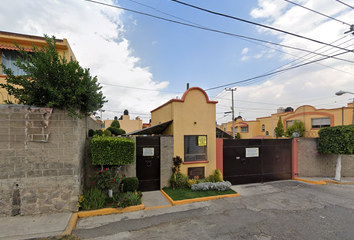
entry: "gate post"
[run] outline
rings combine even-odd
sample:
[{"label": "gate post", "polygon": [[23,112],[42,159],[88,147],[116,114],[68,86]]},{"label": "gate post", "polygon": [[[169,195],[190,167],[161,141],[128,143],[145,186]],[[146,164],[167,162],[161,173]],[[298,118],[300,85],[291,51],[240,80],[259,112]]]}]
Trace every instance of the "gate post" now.
[{"label": "gate post", "polygon": [[298,144],[299,138],[293,138],[292,141],[292,179],[298,178],[298,148]]},{"label": "gate post", "polygon": [[216,141],[216,168],[219,169],[222,174],[223,174],[223,139],[221,138],[217,138]]}]

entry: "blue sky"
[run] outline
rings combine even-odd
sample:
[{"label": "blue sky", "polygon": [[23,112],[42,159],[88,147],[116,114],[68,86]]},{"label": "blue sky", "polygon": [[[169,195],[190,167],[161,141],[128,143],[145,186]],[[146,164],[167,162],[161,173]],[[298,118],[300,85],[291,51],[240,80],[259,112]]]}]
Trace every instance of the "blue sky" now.
[{"label": "blue sky", "polygon": [[[271,46],[263,46],[231,36],[188,27],[81,0],[63,0],[59,1],[47,0],[4,0],[0,14],[0,30],[42,36],[46,34],[68,39],[77,59],[83,67],[90,68],[92,75],[97,75],[108,101],[104,108],[103,119],[111,118],[123,114],[124,109],[128,109],[132,118],[139,116],[145,122],[149,121],[150,111],[172,98],[181,97],[188,84],[206,89],[242,80],[260,75],[286,64],[283,68],[292,66],[302,62],[297,58],[307,54],[300,51]],[[288,71],[278,75],[228,87],[237,87],[235,94],[235,113],[250,121],[276,112],[277,108],[290,106],[295,109],[302,105],[312,105],[318,108],[342,107],[352,100],[350,95],[334,96],[335,91],[344,90],[354,92],[353,63],[330,59]],[[341,39],[335,44],[347,49],[353,49],[354,40],[351,34],[343,35],[349,26],[319,15],[281,0],[225,0],[221,1],[203,0],[184,0],[186,2],[197,6],[270,26],[328,43]],[[167,0],[98,0],[98,1],[178,21],[201,25],[205,27],[291,46],[313,51],[319,49],[322,45],[281,33],[272,31],[249,24],[204,12]],[[293,0],[297,3],[352,25],[354,17],[354,10],[333,0]],[[207,92],[211,99],[218,101],[216,119],[220,123],[229,121],[232,117],[223,113],[230,110],[232,96],[221,88]],[[331,47],[320,49],[326,54],[335,54],[337,50]],[[354,61],[353,53],[348,53],[338,57]],[[345,0],[349,5],[354,6],[354,0]]]}]

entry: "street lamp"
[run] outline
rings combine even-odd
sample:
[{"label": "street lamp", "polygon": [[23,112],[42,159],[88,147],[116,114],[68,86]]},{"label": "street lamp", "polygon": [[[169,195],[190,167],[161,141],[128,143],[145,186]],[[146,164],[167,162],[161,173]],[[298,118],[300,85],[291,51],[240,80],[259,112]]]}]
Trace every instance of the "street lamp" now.
[{"label": "street lamp", "polygon": [[[341,91],[336,92],[335,95],[340,96],[347,93],[349,94],[353,94],[354,96],[354,93],[353,92],[345,91],[339,90]],[[352,124],[354,124],[354,97],[353,100],[353,113]]]}]

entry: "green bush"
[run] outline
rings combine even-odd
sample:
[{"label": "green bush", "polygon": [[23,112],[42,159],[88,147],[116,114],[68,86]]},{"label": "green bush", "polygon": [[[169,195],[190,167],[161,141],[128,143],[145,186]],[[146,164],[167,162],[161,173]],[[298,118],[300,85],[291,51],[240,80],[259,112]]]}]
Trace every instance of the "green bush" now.
[{"label": "green bush", "polygon": [[80,207],[84,210],[90,210],[103,208],[105,206],[106,202],[107,193],[104,192],[97,188],[93,188],[89,190],[84,192],[83,196],[80,196],[78,204],[78,207]]},{"label": "green bush", "polygon": [[103,131],[100,129],[101,130],[96,130],[95,133],[96,135],[101,136],[103,135]]},{"label": "green bush", "polygon": [[241,139],[241,136],[239,132],[237,132],[236,137],[236,139]]},{"label": "green bush", "polygon": [[300,137],[303,137],[305,131],[305,127],[302,121],[298,120],[295,120],[295,121],[290,127],[289,126],[285,132],[285,136],[290,138],[293,137],[293,133],[294,133],[296,129],[297,131],[298,132]]},{"label": "green bush", "polygon": [[326,127],[319,130],[318,153],[334,154],[345,154],[349,155],[354,154],[354,125],[348,125],[344,126]]},{"label": "green bush", "polygon": [[114,207],[118,207],[123,208],[130,206],[139,205],[142,203],[141,200],[143,195],[142,194],[139,190],[138,192],[137,192],[117,193],[113,194],[113,199]]},{"label": "green bush", "polygon": [[221,171],[218,169],[216,169],[214,175],[215,182],[222,182],[223,181],[223,177]]},{"label": "green bush", "polygon": [[181,173],[177,173],[176,176],[176,188],[178,189],[188,187],[188,183],[189,177],[186,175]]},{"label": "green bush", "polygon": [[91,129],[89,129],[88,134],[89,137],[91,137],[95,134],[95,130]]},{"label": "green bush", "polygon": [[112,135],[110,131],[107,129],[103,131],[103,135],[106,136],[111,136]]},{"label": "green bush", "polygon": [[113,127],[110,127],[106,129],[109,130],[112,134],[117,135],[121,135],[126,133],[125,130],[118,128]]},{"label": "green bush", "polygon": [[123,192],[130,192],[128,191],[132,192],[137,191],[139,186],[139,181],[137,177],[129,177],[131,178],[126,178],[122,181],[123,187]]},{"label": "green bush", "polygon": [[92,164],[95,165],[118,165],[118,166],[130,164],[134,162],[135,144],[134,140],[126,138],[120,137],[121,138],[113,137],[100,137],[99,136],[92,138],[91,143]]},{"label": "green bush", "polygon": [[215,182],[215,177],[213,173],[212,175],[210,175],[207,177],[203,179],[197,180],[197,183],[206,182]]}]

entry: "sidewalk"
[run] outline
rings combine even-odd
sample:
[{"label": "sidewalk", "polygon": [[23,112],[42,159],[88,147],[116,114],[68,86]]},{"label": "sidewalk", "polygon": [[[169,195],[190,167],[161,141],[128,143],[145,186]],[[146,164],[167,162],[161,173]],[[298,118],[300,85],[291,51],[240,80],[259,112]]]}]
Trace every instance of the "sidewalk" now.
[{"label": "sidewalk", "polygon": [[[160,191],[143,192],[143,202],[145,206],[143,210],[100,216],[81,218],[77,221],[77,213],[68,213],[46,214],[30,216],[0,217],[0,240],[43,239],[62,235],[69,227],[71,230],[78,229],[85,229],[94,228],[112,222],[130,219],[137,219],[177,212],[181,212],[206,207],[211,205],[209,201],[191,203],[173,206],[171,204]],[[255,184],[248,185],[238,185],[230,187],[239,193],[243,196],[252,196],[254,191],[266,193],[276,192],[278,190],[271,185]],[[315,184],[334,184],[332,180],[328,178],[299,177],[299,181]],[[354,185],[354,178],[343,178],[339,184]],[[76,215],[76,219],[72,225],[72,222]]]}]

